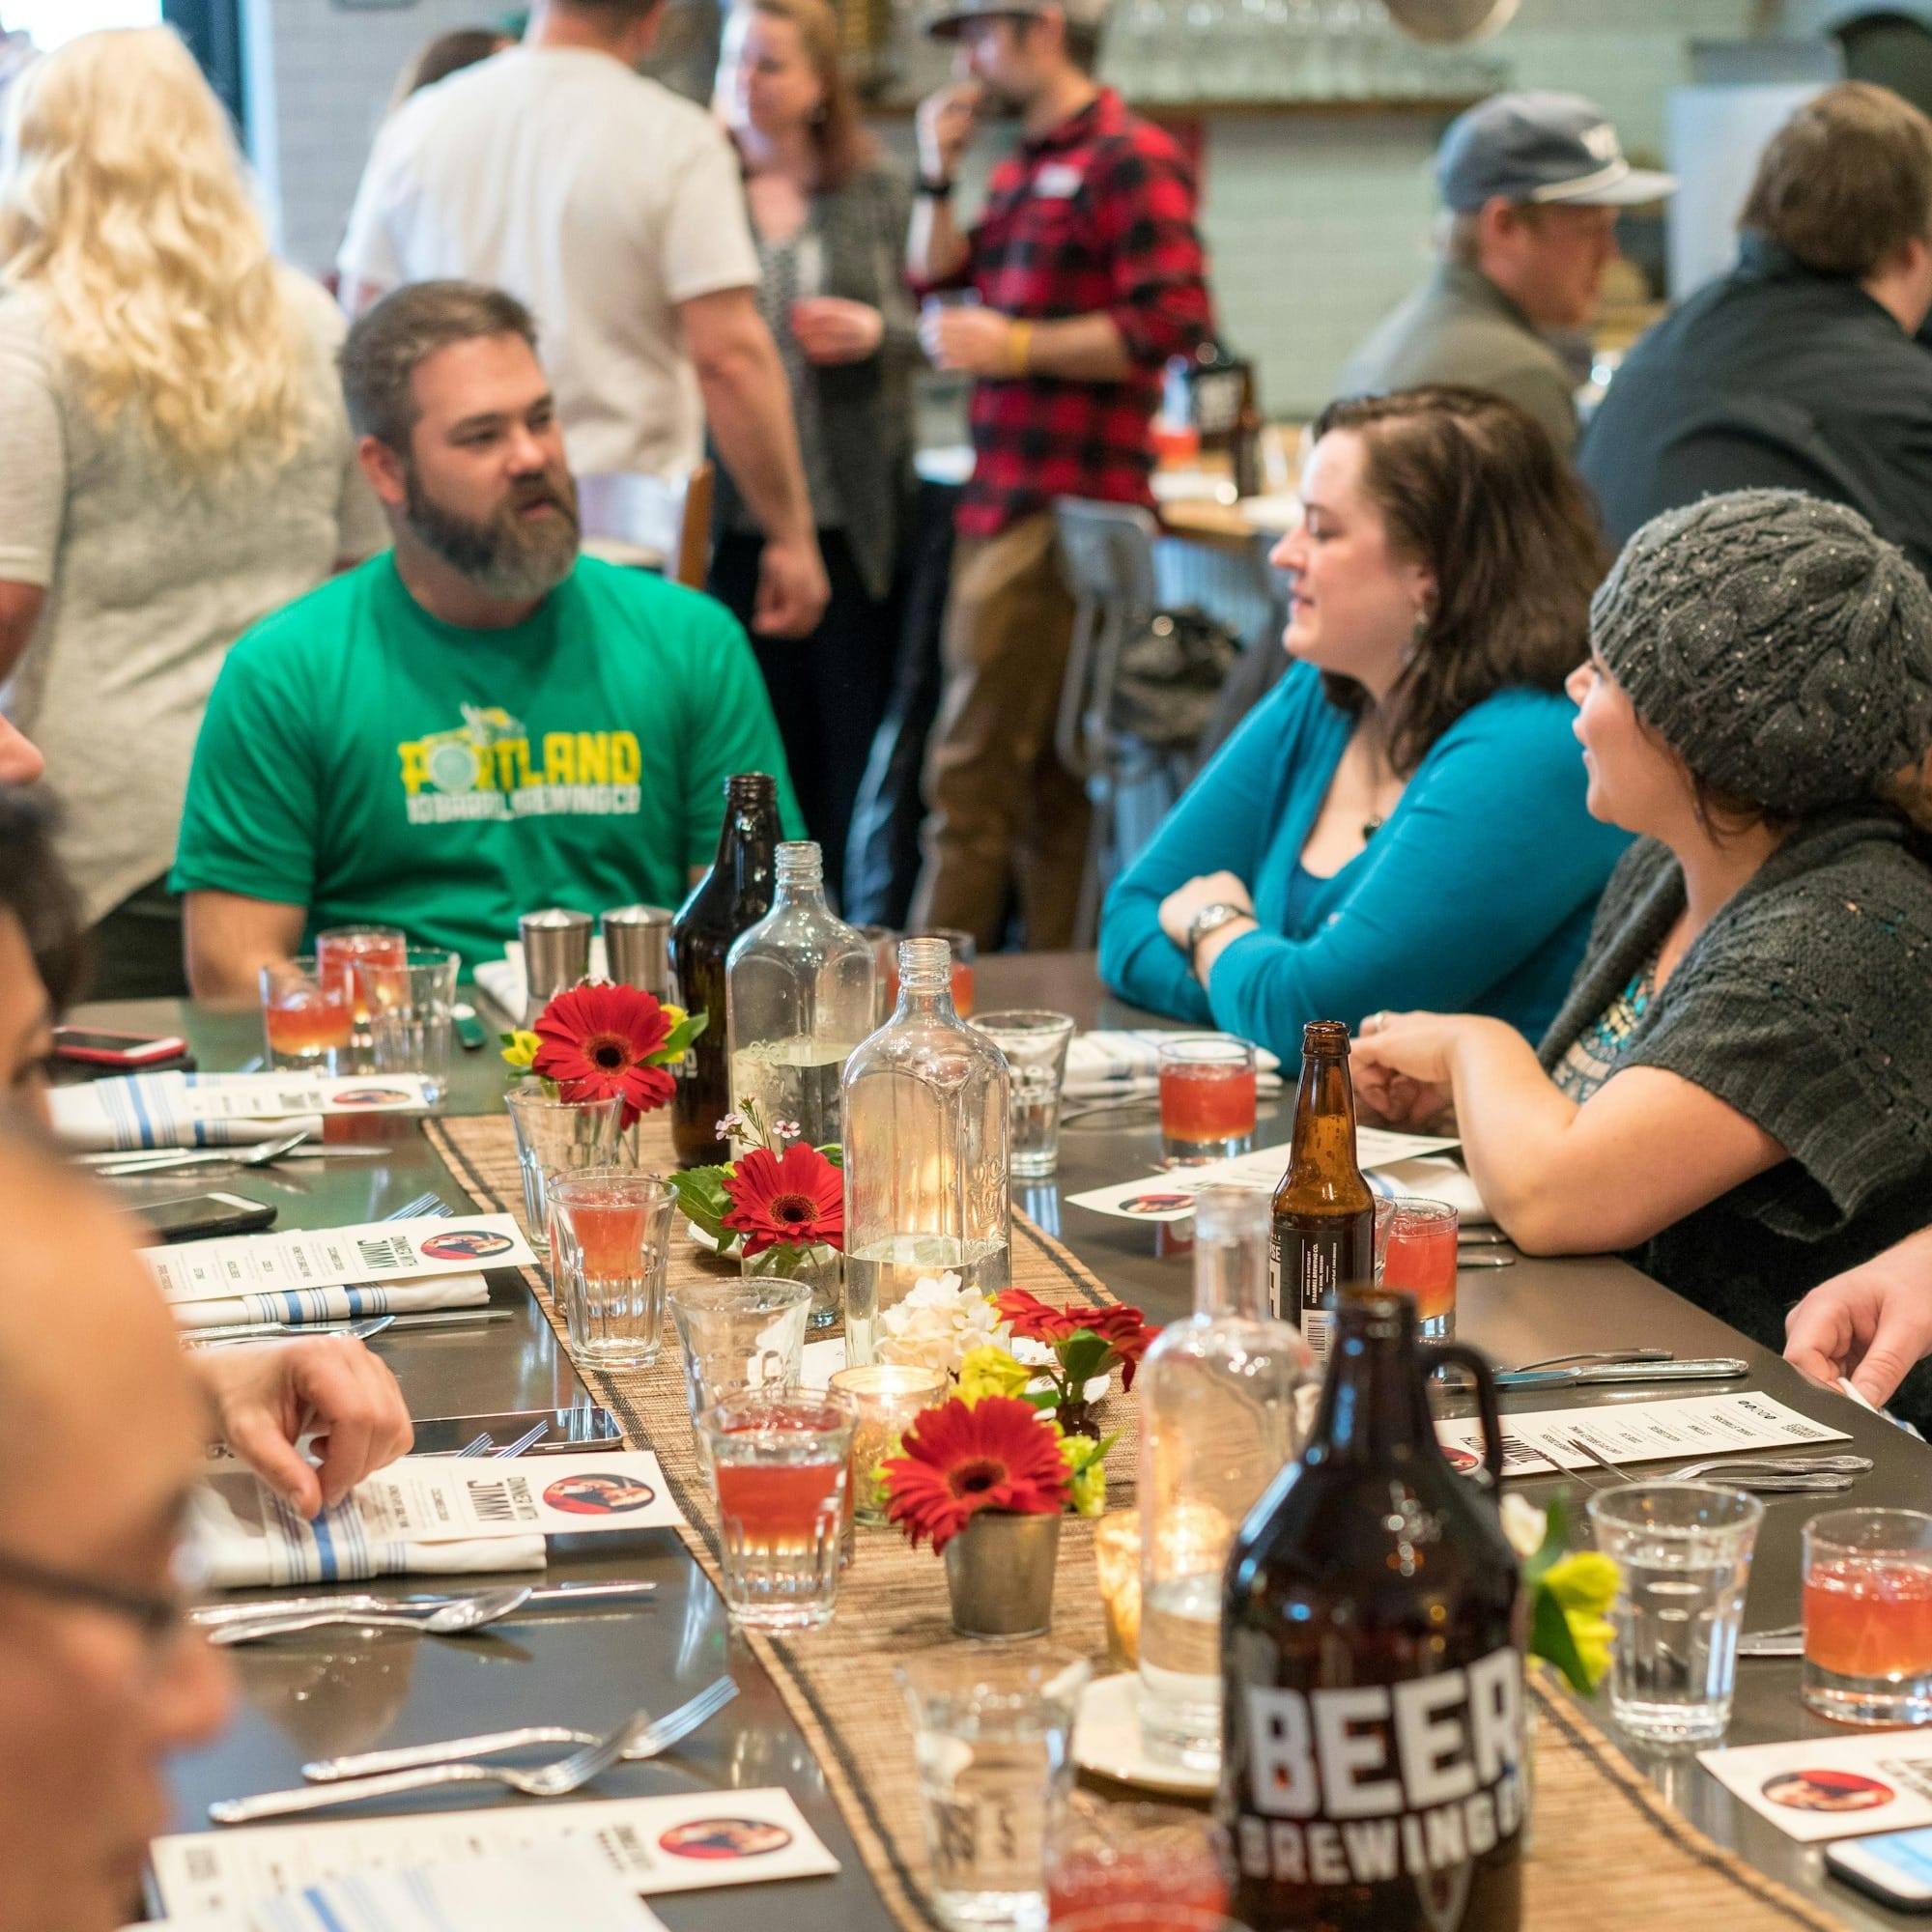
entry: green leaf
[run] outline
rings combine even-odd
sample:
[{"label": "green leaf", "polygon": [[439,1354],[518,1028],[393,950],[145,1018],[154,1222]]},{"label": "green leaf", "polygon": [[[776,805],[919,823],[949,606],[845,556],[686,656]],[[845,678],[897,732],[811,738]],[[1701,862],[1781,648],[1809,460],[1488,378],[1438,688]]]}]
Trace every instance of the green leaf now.
[{"label": "green leaf", "polygon": [[1552,1565],[1563,1557],[1568,1548],[1570,1525],[1570,1496],[1567,1489],[1559,1492],[1548,1506],[1544,1538],[1538,1548],[1523,1565],[1522,1576],[1525,1588],[1534,1589],[1540,1586],[1544,1577]]},{"label": "green leaf", "polygon": [[735,1242],[737,1231],[725,1231],[723,1226],[723,1216],[730,1211],[732,1203],[724,1183],[728,1170],[724,1166],[707,1166],[679,1171],[670,1177],[670,1184],[686,1216],[696,1226],[722,1243],[728,1240]]},{"label": "green leaf", "polygon": [[831,1166],[842,1172],[842,1145],[835,1143],[822,1146],[816,1150],[827,1161]]},{"label": "green leaf", "polygon": [[1098,1375],[1114,1353],[1110,1343],[1087,1329],[1080,1329],[1057,1346],[1056,1350],[1064,1375],[1074,1392],[1078,1393],[1086,1381]]},{"label": "green leaf", "polygon": [[1587,1696],[1594,1687],[1561,1605],[1551,1593],[1538,1587],[1533,1596],[1529,1648],[1532,1655],[1548,1660],[1561,1672],[1571,1687]]}]

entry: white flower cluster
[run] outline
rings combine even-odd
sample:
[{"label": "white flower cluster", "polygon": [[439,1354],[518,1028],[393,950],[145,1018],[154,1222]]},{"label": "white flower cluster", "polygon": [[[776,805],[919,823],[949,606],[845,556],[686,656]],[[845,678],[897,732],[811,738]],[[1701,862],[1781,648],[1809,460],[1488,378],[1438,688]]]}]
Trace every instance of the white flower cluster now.
[{"label": "white flower cluster", "polygon": [[905,1298],[881,1316],[877,1358],[888,1363],[942,1369],[956,1375],[967,1351],[985,1345],[1012,1348],[1012,1339],[992,1302],[963,1286],[957,1274],[949,1272],[937,1277],[922,1276]]}]

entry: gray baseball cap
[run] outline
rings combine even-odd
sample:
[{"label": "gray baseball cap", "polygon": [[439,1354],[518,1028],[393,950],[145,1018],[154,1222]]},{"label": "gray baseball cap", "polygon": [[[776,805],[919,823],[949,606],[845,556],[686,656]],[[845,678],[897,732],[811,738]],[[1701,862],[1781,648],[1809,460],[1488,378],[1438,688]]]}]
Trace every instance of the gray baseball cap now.
[{"label": "gray baseball cap", "polygon": [[1614,128],[1596,104],[1579,96],[1551,92],[1497,94],[1464,112],[1449,127],[1438,148],[1435,171],[1443,204],[1454,213],[1473,213],[1493,197],[1516,203],[1620,207],[1656,201],[1675,191],[1677,179],[1665,173],[1634,169],[1625,157]]},{"label": "gray baseball cap", "polygon": [[945,5],[924,20],[925,33],[937,39],[956,39],[965,20],[989,16],[1033,16],[1044,12],[1048,5],[1056,6],[1072,25],[1103,26],[1111,0],[954,0],[954,4]]}]

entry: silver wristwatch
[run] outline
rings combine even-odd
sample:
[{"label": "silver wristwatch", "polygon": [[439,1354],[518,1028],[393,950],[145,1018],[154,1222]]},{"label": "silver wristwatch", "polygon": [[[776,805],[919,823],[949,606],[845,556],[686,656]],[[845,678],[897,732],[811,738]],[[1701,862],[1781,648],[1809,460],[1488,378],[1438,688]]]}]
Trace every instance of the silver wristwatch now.
[{"label": "silver wristwatch", "polygon": [[1208,904],[1196,913],[1186,930],[1186,953],[1191,964],[1202,940],[1235,920],[1253,917],[1245,908],[1226,901],[1215,901]]}]

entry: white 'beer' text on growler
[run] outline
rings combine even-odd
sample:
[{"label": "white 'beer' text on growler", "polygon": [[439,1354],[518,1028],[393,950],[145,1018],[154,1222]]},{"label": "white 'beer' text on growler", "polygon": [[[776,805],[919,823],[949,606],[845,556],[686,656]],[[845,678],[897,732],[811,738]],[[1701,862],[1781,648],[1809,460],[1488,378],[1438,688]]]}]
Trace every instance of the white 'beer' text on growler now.
[{"label": "white 'beer' text on growler", "polygon": [[[1257,1505],[1242,1527],[1228,1568],[1223,1619],[1224,1739],[1217,1816],[1235,1879],[1229,1916],[1254,1932],[1518,1932],[1520,1922],[1520,1852],[1526,1790],[1518,1567],[1492,1498],[1502,1441],[1488,1367],[1469,1350],[1418,1344],[1411,1298],[1350,1291],[1342,1294],[1322,1403],[1308,1446]],[[1427,1369],[1447,1358],[1475,1373],[1488,1443],[1489,1492],[1455,1474],[1437,1443],[1425,1393]]]}]

